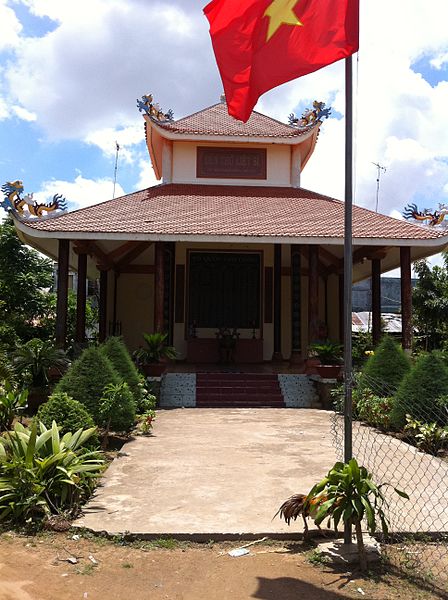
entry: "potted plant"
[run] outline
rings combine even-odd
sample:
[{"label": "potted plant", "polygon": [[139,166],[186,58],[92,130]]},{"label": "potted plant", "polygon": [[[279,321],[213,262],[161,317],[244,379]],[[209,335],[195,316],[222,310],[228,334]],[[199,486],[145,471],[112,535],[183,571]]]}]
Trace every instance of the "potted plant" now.
[{"label": "potted plant", "polygon": [[137,364],[142,370],[146,376],[156,376],[160,377],[166,369],[166,360],[175,359],[177,355],[174,347],[167,345],[168,334],[156,332],[149,334],[144,333],[143,337],[146,343],[146,347],[139,348],[134,354],[134,358]]},{"label": "potted plant", "polygon": [[336,379],[340,373],[342,361],[342,344],[337,343],[328,340],[321,342],[317,342],[311,345],[310,349],[313,355],[319,359],[320,364],[314,365],[320,377],[330,379]]},{"label": "potted plant", "polygon": [[70,361],[63,350],[54,347],[52,343],[35,338],[29,341],[17,349],[13,356],[13,365],[16,371],[21,377],[24,385],[29,388],[28,405],[31,412],[35,412],[40,405],[45,401],[49,394],[49,387],[53,379],[56,372],[60,375],[65,371]]}]

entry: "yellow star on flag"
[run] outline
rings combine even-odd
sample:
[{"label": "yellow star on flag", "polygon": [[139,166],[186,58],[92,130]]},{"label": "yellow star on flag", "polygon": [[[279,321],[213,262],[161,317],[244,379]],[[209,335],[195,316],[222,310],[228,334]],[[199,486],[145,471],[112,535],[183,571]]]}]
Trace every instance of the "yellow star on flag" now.
[{"label": "yellow star on flag", "polygon": [[263,16],[267,16],[270,18],[267,35],[267,42],[273,36],[283,23],[284,24],[299,26],[304,26],[294,13],[293,9],[297,3],[297,0],[273,0],[266,10]]}]

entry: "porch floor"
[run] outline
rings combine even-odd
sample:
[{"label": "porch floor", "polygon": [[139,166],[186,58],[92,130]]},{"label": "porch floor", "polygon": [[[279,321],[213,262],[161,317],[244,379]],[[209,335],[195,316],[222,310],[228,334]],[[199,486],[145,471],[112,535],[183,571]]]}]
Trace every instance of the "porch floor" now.
[{"label": "porch floor", "polygon": [[257,363],[232,363],[228,364],[220,363],[189,363],[182,361],[167,364],[167,373],[248,373],[271,374],[304,374],[305,370],[303,365],[291,365],[290,361]]}]

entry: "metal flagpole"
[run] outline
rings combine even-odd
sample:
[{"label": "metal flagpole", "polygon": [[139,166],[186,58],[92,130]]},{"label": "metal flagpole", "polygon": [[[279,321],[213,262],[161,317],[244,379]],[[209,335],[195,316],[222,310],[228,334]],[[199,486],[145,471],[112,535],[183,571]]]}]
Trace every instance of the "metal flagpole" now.
[{"label": "metal flagpole", "polygon": [[[352,74],[352,55],[345,60],[345,192],[344,215],[344,399],[344,461],[348,462],[352,457],[352,258],[353,254],[352,245],[352,215],[353,193],[353,97]],[[351,525],[346,525],[344,532],[344,544],[352,543]]]}]

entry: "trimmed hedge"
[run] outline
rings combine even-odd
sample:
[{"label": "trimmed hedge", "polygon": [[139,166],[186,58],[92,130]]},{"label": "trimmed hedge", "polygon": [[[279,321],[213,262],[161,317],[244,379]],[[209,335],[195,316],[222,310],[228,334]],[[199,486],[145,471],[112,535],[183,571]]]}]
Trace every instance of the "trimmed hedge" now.
[{"label": "trimmed hedge", "polygon": [[374,354],[370,356],[363,369],[361,374],[360,385],[372,389],[375,395],[382,397],[389,397],[395,392],[406,374],[411,369],[411,363],[409,358],[399,344],[394,341],[391,337],[386,335],[375,350]]},{"label": "trimmed hedge", "polygon": [[127,383],[133,395],[136,405],[140,402],[142,395],[141,388],[139,382],[139,374],[124,343],[122,339],[118,337],[110,337],[100,346],[100,350],[108,357],[115,369],[123,380]]},{"label": "trimmed hedge", "polygon": [[[75,400],[62,391],[51,395],[47,402],[40,407],[36,417],[36,419],[44,424],[49,430],[55,420],[60,429],[61,436],[68,432],[74,433],[80,429],[88,429],[95,426],[93,419],[87,410],[79,401]],[[88,441],[89,446],[98,446],[98,437],[95,433]]]},{"label": "trimmed hedge", "polygon": [[448,394],[448,370],[440,356],[436,353],[420,355],[413,367],[404,378],[395,396],[394,406],[391,415],[391,423],[395,428],[400,429],[406,425],[406,413],[414,419],[428,423],[438,421],[437,417],[440,413],[440,405],[438,399]]},{"label": "trimmed hedge", "polygon": [[105,387],[109,384],[119,384],[121,380],[109,359],[96,347],[90,347],[83,351],[80,357],[75,361],[64,375],[55,388],[55,392],[64,392],[74,399],[84,405],[93,418],[96,425],[100,424],[99,405]]}]

